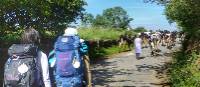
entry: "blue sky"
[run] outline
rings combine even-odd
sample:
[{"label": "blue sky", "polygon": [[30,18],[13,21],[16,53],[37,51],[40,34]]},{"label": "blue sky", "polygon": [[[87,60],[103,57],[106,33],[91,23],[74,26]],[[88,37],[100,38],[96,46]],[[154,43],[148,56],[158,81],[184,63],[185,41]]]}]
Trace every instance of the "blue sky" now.
[{"label": "blue sky", "polygon": [[130,17],[134,19],[130,24],[133,28],[137,27],[142,26],[148,29],[155,30],[159,29],[164,30],[164,29],[171,30],[175,30],[176,28],[175,24],[171,25],[168,22],[164,14],[164,7],[159,5],[148,3],[144,3],[143,0],[84,0],[86,1],[88,5],[84,7],[86,10],[86,12],[91,13],[95,16],[98,14],[102,14],[103,10],[117,6],[120,6],[125,9]]}]

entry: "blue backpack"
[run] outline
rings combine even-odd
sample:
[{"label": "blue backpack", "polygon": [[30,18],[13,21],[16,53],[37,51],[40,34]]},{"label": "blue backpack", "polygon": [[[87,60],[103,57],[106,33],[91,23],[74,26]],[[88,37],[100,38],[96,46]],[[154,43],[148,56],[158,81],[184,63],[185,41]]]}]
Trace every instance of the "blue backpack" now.
[{"label": "blue backpack", "polygon": [[74,61],[77,61],[81,63],[81,60],[80,55],[78,49],[80,43],[79,38],[78,36],[59,36],[55,44],[55,49],[56,65],[56,75],[60,75],[58,76],[63,77],[73,76],[77,74],[78,74],[78,69],[73,66]]}]

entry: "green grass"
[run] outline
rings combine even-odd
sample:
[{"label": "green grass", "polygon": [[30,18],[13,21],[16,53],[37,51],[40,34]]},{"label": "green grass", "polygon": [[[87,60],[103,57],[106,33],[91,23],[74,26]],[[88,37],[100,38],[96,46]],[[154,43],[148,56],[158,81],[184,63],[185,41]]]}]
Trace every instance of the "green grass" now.
[{"label": "green grass", "polygon": [[105,55],[109,55],[119,53],[120,52],[120,48],[117,46],[113,46],[109,48],[105,48],[102,50],[105,50]]},{"label": "green grass", "polygon": [[[90,58],[94,60],[96,59],[103,58],[104,58],[113,54],[118,54],[116,53],[124,52],[129,50],[127,45],[126,44],[125,48],[122,48],[118,46],[114,45],[112,47],[104,48],[98,48],[100,49],[97,48],[93,49],[91,53],[90,54]],[[133,47],[130,48],[133,49]]]},{"label": "green grass", "polygon": [[[106,48],[102,49],[105,50],[105,55],[110,55],[122,52],[129,50],[127,46],[124,47],[126,48],[122,48],[118,46],[113,46],[109,48]],[[132,48],[131,47],[131,49],[132,49]]]}]

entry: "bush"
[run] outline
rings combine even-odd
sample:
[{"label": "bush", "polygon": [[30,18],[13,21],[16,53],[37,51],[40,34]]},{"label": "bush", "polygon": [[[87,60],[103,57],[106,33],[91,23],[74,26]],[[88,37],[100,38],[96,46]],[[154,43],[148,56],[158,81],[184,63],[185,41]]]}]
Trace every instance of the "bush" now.
[{"label": "bush", "polygon": [[171,86],[174,87],[200,87],[200,71],[199,71],[200,69],[199,64],[200,66],[199,55],[197,53],[185,54],[183,52],[179,52],[179,54],[178,52],[174,58],[173,64],[172,64],[170,72],[170,78],[171,76],[170,80],[172,84]]},{"label": "bush", "polygon": [[79,30],[79,34],[81,38],[88,40],[96,40],[94,41],[103,40],[118,40],[120,35],[125,34],[125,30],[117,29],[108,29],[94,28],[82,28],[80,29]]},{"label": "bush", "polygon": [[[80,28],[82,29],[78,29],[80,37],[86,40],[87,41],[96,43],[95,44],[95,45],[88,43],[88,44],[90,48],[91,52],[89,53],[91,57],[92,58],[105,57],[103,56],[109,55],[115,53],[116,53],[127,50],[127,48],[121,49],[117,46],[118,44],[119,36],[123,34],[127,34],[131,35],[136,34],[132,31],[128,31],[121,29],[112,29],[108,28],[104,29],[100,28]],[[56,36],[56,32],[53,31],[43,30],[40,29],[41,41],[41,47],[45,53],[47,53],[51,50],[53,49],[53,45],[55,41],[57,34]],[[23,30],[20,30],[15,32],[11,31],[7,31],[9,32],[0,39],[4,41],[1,41],[1,43],[1,47],[4,47],[5,49],[5,46],[3,45],[2,44],[4,44],[6,45],[6,48],[8,47],[13,43],[19,42],[20,40],[21,32],[22,34]],[[97,46],[96,42],[99,41],[99,43]],[[99,44],[99,48],[98,46]]]},{"label": "bush", "polygon": [[134,29],[134,32],[140,33],[143,32],[147,32],[147,30],[143,27],[138,27]]}]

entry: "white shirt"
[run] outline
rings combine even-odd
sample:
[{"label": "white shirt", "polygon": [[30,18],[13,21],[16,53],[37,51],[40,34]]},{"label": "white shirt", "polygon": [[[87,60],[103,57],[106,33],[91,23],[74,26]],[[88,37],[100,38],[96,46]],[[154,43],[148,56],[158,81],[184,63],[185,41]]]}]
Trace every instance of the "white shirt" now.
[{"label": "white shirt", "polygon": [[51,83],[49,75],[49,71],[48,60],[47,55],[41,51],[39,51],[38,56],[41,60],[41,64],[42,70],[43,80],[45,87],[51,87]]},{"label": "white shirt", "polygon": [[135,48],[135,52],[137,53],[141,53],[142,49],[141,48],[142,41],[141,38],[137,38],[134,40]]},{"label": "white shirt", "polygon": [[134,42],[136,47],[140,46],[138,47],[140,47],[142,42],[141,38],[136,38]]}]

